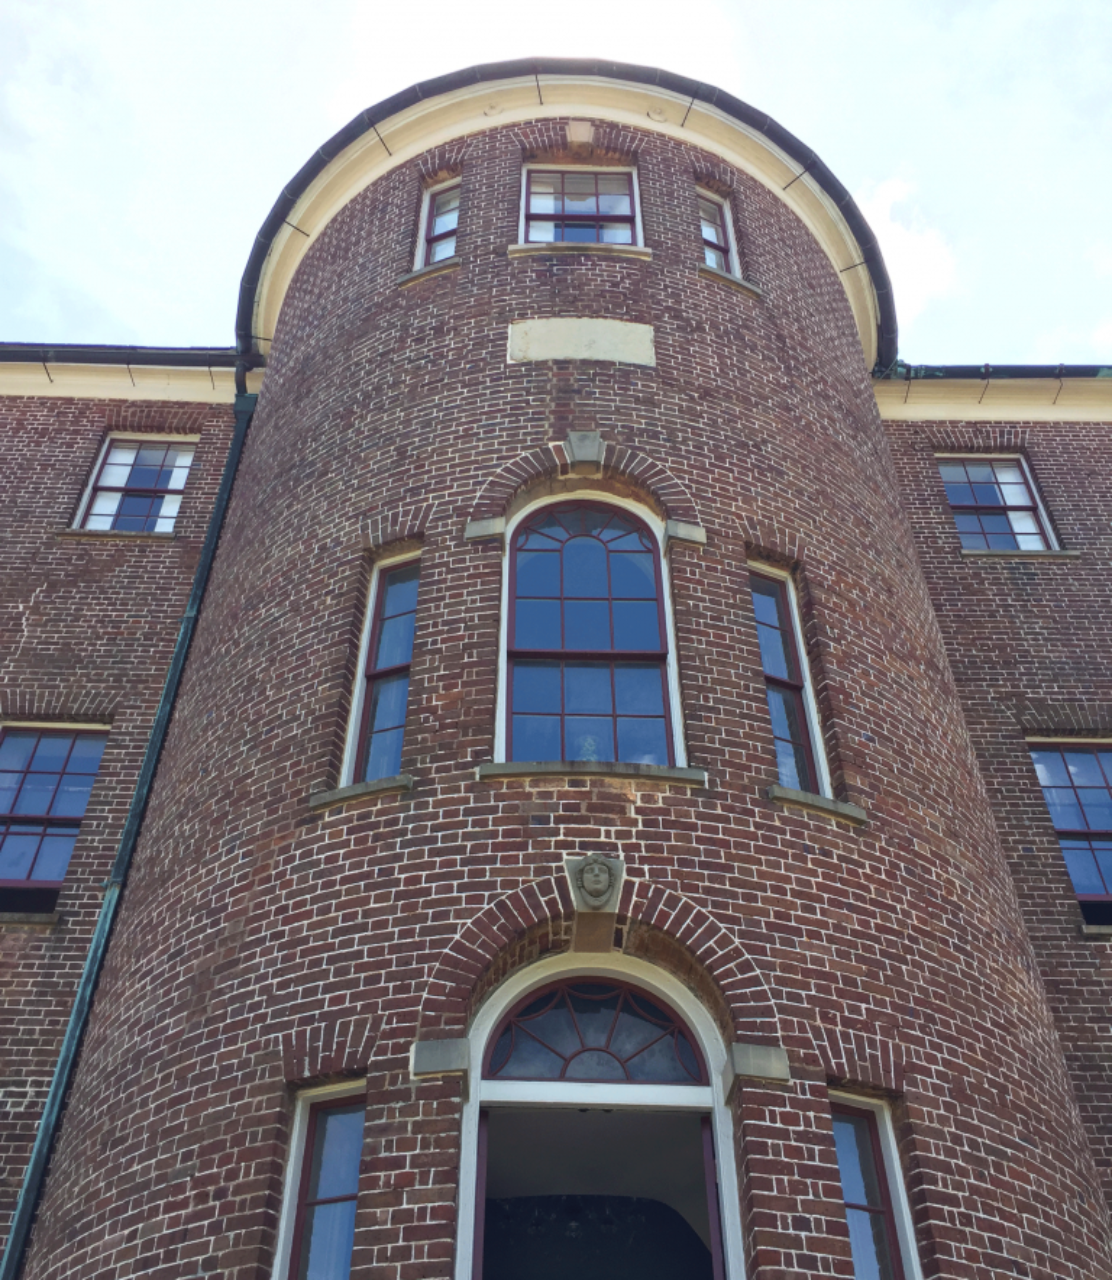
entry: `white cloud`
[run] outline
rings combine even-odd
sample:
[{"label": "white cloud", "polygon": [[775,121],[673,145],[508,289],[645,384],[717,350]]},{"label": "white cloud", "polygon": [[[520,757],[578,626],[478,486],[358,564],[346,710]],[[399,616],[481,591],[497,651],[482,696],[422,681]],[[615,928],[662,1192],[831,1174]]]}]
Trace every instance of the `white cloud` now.
[{"label": "white cloud", "polygon": [[1112,360],[1112,318],[1098,325],[1092,335],[1091,343],[1093,348],[1103,360]]},{"label": "white cloud", "polygon": [[890,178],[857,195],[856,201],[878,239],[892,282],[901,329],[906,332],[933,300],[950,296],[957,291],[958,278],[956,257],[938,228],[926,225],[916,207],[907,204],[915,188],[903,179]]}]

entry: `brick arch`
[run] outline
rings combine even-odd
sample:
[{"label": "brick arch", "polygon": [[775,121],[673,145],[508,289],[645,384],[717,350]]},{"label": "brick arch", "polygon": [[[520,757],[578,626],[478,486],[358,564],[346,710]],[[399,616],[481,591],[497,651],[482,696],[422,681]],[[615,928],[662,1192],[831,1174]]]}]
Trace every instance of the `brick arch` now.
[{"label": "brick arch", "polygon": [[[689,490],[659,462],[636,450],[606,442],[600,476],[631,482],[650,495],[663,511],[666,518],[697,525],[702,523],[695,501]],[[527,485],[542,479],[571,475],[570,461],[562,441],[554,441],[518,456],[488,479],[478,496],[469,517],[472,522],[504,516],[517,493]]]},{"label": "brick arch", "polygon": [[288,1083],[300,1083],[336,1075],[355,1074],[368,1068],[378,1036],[375,1020],[369,1017],[340,1016],[320,1017],[309,1025],[288,1028],[270,1040],[281,1057],[284,1080]]},{"label": "brick arch", "polygon": [[[505,951],[533,927],[569,918],[573,909],[565,878],[550,877],[522,886],[487,906],[461,929],[444,950],[427,985],[418,1018],[418,1037],[433,1039],[466,1035],[475,987]],[[627,876],[619,911],[630,920],[657,928],[682,944],[705,970],[728,1009],[735,1039],[776,1044],[781,1042],[780,1018],[762,974],[733,934],[699,906],[674,891]]]},{"label": "brick arch", "polygon": [[900,1045],[871,1031],[820,1025],[814,1030],[814,1040],[822,1069],[831,1084],[848,1084],[876,1088],[892,1093],[903,1092],[906,1064]]},{"label": "brick arch", "polygon": [[435,524],[444,517],[443,504],[429,501],[424,502],[395,504],[376,508],[367,513],[362,522],[362,532],[365,545],[372,551],[378,551],[392,543],[422,538],[429,526]]}]

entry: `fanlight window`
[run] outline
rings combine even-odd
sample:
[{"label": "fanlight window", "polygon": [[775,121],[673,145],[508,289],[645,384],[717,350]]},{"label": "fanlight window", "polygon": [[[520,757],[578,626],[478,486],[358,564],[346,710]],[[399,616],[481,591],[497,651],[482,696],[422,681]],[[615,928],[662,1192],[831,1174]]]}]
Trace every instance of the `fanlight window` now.
[{"label": "fanlight window", "polygon": [[579,980],[560,984],[532,997],[508,1017],[494,1039],[484,1076],[496,1080],[534,1080],[703,1085],[707,1080],[704,1064],[692,1036],[674,1014],[639,991],[611,982]]},{"label": "fanlight window", "polygon": [[660,765],[673,764],[666,669],[667,648],[662,583],[657,543],[645,526],[630,514],[610,506],[571,502],[542,509],[518,529],[512,547],[509,653],[509,758],[520,761],[616,761]]}]

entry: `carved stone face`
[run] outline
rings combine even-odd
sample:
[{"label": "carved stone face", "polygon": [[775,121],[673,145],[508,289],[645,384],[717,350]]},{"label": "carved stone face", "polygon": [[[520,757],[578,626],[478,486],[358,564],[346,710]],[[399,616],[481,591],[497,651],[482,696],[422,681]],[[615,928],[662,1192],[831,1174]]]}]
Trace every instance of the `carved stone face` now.
[{"label": "carved stone face", "polygon": [[580,868],[580,884],[584,892],[588,897],[600,900],[604,899],[610,892],[612,881],[612,874],[610,869],[604,861],[591,859]]}]

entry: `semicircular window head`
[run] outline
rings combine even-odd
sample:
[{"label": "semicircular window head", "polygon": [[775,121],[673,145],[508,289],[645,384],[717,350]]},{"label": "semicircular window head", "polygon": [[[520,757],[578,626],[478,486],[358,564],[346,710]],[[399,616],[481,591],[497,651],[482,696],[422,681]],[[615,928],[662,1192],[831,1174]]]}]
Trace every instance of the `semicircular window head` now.
[{"label": "semicircular window head", "polygon": [[599,503],[565,502],[542,508],[519,527],[512,540],[508,664],[510,710],[507,737],[511,761],[625,762],[667,766],[674,763],[667,672],[667,629],[659,546],[647,526],[626,510]]},{"label": "semicircular window head", "polygon": [[492,1040],[484,1069],[484,1078],[495,1080],[538,1080],[590,1082],[706,1085],[706,1068],[693,1036],[676,1015],[654,998],[624,984],[600,980],[582,979],[559,983],[531,996],[508,1015]]}]

